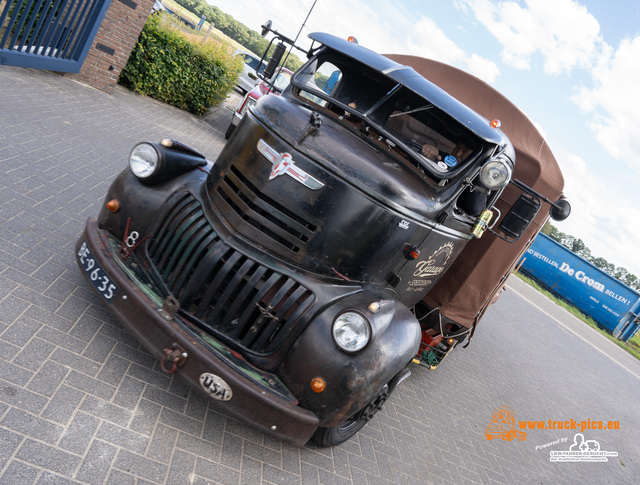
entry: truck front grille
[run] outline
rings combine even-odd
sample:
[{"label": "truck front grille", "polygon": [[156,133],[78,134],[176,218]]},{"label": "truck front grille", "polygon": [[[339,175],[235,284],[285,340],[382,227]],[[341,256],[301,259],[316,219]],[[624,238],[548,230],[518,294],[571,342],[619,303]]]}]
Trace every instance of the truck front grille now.
[{"label": "truck front grille", "polygon": [[249,237],[255,237],[257,228],[259,234],[265,236],[290,251],[297,253],[307,242],[311,238],[319,225],[312,220],[310,215],[291,207],[287,207],[261,192],[237,167],[231,165],[214,194],[214,201],[224,215],[235,228]]},{"label": "truck front grille", "polygon": [[312,292],[294,280],[262,265],[225,244],[218,236],[206,218],[202,206],[191,194],[184,194],[170,209],[148,245],[147,252],[154,269],[170,293],[179,301],[181,311],[186,313],[190,321],[214,335],[260,354],[268,354],[276,349],[314,299]]}]

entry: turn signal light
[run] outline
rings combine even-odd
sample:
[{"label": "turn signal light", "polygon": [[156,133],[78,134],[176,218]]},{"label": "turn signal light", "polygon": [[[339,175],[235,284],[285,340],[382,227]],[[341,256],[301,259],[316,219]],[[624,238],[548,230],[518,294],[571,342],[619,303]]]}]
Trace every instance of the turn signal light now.
[{"label": "turn signal light", "polygon": [[113,199],[109,201],[106,204],[107,209],[114,213],[116,213],[120,208],[120,203],[117,199]]},{"label": "turn signal light", "polygon": [[316,377],[311,380],[310,385],[313,392],[317,393],[321,393],[325,390],[326,386],[326,383],[324,379],[320,377]]},{"label": "turn signal light", "polygon": [[415,245],[405,244],[404,248],[403,246],[404,254],[405,258],[409,260],[414,260],[418,258],[420,254],[420,249]]},{"label": "turn signal light", "polygon": [[371,303],[367,307],[369,311],[370,312],[374,314],[379,312],[382,308],[393,304],[393,300],[379,300]]},{"label": "turn signal light", "polygon": [[495,119],[490,122],[490,126],[495,129],[500,128],[501,124],[500,120],[496,119]]}]

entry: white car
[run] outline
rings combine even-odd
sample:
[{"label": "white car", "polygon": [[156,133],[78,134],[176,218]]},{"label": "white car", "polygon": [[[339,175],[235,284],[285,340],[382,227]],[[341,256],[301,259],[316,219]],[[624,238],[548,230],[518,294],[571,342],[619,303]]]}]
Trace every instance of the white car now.
[{"label": "white car", "polygon": [[238,88],[242,91],[243,94],[251,90],[257,83],[259,79],[255,69],[260,65],[260,73],[261,73],[267,65],[264,63],[260,64],[260,57],[252,53],[245,51],[237,50],[235,54],[243,56],[244,60],[243,72],[239,76],[237,83]]},{"label": "white car", "polygon": [[232,120],[225,134],[225,138],[229,139],[231,135],[239,124],[245,113],[248,109],[256,103],[259,98],[268,93],[272,92],[278,95],[288,87],[293,72],[286,68],[280,66],[275,77],[273,83],[263,81],[258,84],[249,91],[233,113]]}]

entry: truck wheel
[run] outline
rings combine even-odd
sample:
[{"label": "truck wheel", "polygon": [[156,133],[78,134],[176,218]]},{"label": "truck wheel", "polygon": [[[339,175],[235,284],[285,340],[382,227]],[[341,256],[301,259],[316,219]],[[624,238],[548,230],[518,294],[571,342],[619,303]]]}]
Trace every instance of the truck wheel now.
[{"label": "truck wheel", "polygon": [[314,435],[314,440],[319,447],[329,447],[341,444],[349,439],[357,433],[382,407],[389,395],[389,389],[387,384],[378,394],[369,404],[355,414],[350,418],[335,426],[327,428],[318,428]]},{"label": "truck wheel", "polygon": [[224,135],[227,140],[230,138],[236,127],[236,126],[231,123],[226,131],[225,135]]}]

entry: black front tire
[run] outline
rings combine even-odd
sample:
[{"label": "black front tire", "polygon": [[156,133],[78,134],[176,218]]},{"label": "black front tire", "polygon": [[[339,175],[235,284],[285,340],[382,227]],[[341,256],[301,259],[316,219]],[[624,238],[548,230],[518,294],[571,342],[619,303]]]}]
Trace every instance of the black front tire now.
[{"label": "black front tire", "polygon": [[321,447],[330,447],[339,445],[345,442],[356,434],[382,407],[389,395],[389,389],[387,384],[369,404],[349,418],[336,426],[325,428],[318,428],[313,437],[316,444]]}]

